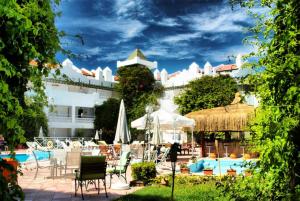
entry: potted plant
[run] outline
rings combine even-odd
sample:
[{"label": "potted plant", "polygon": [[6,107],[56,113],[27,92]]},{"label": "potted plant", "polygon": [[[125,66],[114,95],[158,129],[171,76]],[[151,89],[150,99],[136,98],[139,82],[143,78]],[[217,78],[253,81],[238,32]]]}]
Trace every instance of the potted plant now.
[{"label": "potted plant", "polygon": [[251,159],[251,158],[250,154],[244,154],[243,158],[247,160],[247,159]]},{"label": "potted plant", "polygon": [[227,170],[227,174],[231,176],[235,176],[236,174],[236,170],[230,167],[231,168]]},{"label": "potted plant", "polygon": [[216,158],[216,154],[214,153],[210,153],[209,157],[212,158]]},{"label": "potted plant", "polygon": [[246,177],[247,176],[251,176],[252,174],[252,173],[251,169],[247,169],[244,171]]},{"label": "potted plant", "polygon": [[237,158],[237,155],[235,153],[231,153],[230,156],[230,158],[235,159]]},{"label": "potted plant", "polygon": [[203,169],[204,175],[213,175],[213,168],[209,167],[206,167]]},{"label": "potted plant", "polygon": [[186,163],[181,163],[180,166],[180,172],[184,174],[189,174],[190,173],[190,169],[188,167]]},{"label": "potted plant", "polygon": [[194,156],[192,156],[189,160],[189,164],[192,164],[197,162],[197,158]]}]

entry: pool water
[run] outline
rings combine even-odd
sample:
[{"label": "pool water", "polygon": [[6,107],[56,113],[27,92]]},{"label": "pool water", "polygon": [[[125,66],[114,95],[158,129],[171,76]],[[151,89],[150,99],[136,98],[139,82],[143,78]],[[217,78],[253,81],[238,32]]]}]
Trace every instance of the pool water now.
[{"label": "pool water", "polygon": [[[22,163],[30,160],[34,160],[34,156],[31,154],[16,154],[15,156],[17,160],[17,161]],[[49,154],[50,154],[52,153],[41,151],[35,151],[36,155],[38,160],[42,160],[47,159],[49,158]],[[12,156],[8,154],[2,154],[1,153],[0,158],[9,158]]]},{"label": "pool water", "polygon": [[255,164],[255,161],[251,160],[235,159],[220,159],[220,167],[222,167],[219,170],[219,161],[215,159],[202,159],[204,160],[199,160],[197,163],[190,166],[191,172],[203,172],[203,168],[207,168],[208,167],[213,169],[213,174],[218,175],[221,169],[221,174],[227,174],[227,170],[231,168],[236,170],[236,173],[239,174],[243,173],[245,169],[249,168],[249,162]]}]

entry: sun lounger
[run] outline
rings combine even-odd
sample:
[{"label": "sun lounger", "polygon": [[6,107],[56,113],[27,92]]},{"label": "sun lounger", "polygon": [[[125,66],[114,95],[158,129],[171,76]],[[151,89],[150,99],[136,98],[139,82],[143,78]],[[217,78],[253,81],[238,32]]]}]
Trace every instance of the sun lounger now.
[{"label": "sun lounger", "polygon": [[26,142],[26,144],[30,150],[30,151],[37,150],[45,151],[49,151],[50,150],[46,147],[41,146],[39,143],[35,142],[28,142],[30,141]]}]

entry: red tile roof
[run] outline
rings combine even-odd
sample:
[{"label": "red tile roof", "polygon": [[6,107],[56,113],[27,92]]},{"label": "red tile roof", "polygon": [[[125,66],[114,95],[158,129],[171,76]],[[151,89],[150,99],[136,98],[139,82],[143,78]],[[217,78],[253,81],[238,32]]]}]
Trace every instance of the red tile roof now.
[{"label": "red tile roof", "polygon": [[216,71],[218,72],[227,71],[236,70],[237,68],[238,67],[234,64],[229,64],[225,65],[221,65],[217,67]]},{"label": "red tile roof", "polygon": [[93,76],[93,73],[90,71],[86,69],[81,69],[81,74],[85,75],[86,76]]}]

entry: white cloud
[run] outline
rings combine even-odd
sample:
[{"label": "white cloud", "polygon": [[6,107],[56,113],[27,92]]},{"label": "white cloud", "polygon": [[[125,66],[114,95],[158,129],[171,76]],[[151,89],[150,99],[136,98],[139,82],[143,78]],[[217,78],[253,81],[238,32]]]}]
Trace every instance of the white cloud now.
[{"label": "white cloud", "polygon": [[94,47],[92,48],[85,48],[85,52],[87,52],[87,54],[91,56],[98,55],[101,51],[100,47]]},{"label": "white cloud", "polygon": [[[238,55],[236,54],[240,54],[244,55],[250,53],[251,51],[255,51],[255,48],[250,46],[242,45],[233,45],[235,46],[226,47],[228,48],[210,50],[203,52],[202,52],[205,58],[206,56],[207,60],[214,62],[224,62],[229,60],[229,57],[234,56]],[[232,63],[235,63],[235,61],[232,61]]]},{"label": "white cloud", "polygon": [[129,51],[125,50],[121,50],[114,52],[107,53],[102,56],[104,57],[99,57],[98,56],[97,61],[113,61],[115,62],[126,59],[134,49],[133,48]]},{"label": "white cloud", "polygon": [[246,12],[242,10],[232,10],[228,7],[222,8],[217,7],[213,9],[208,9],[207,11],[200,14],[190,14],[185,16],[181,16],[181,20],[182,19],[189,24],[188,25],[192,30],[204,32],[242,32],[244,27],[240,25],[235,22],[244,22],[248,20],[250,20]]},{"label": "white cloud", "polygon": [[151,56],[163,58],[174,59],[189,59],[194,58],[193,53],[192,55],[190,49],[184,49],[186,48],[181,49],[177,49],[169,47],[169,46],[158,44],[154,45],[151,46],[151,47],[144,51],[143,51],[146,56]]},{"label": "white cloud", "polygon": [[149,9],[151,8],[150,3],[152,3],[148,0],[129,0],[131,1],[125,0],[113,0],[115,1],[111,3],[114,3],[114,11],[118,17],[123,18],[131,18],[131,17],[135,18],[139,16],[141,17],[145,16],[150,13],[150,10]]},{"label": "white cloud", "polygon": [[169,36],[167,36],[161,39],[162,42],[171,43],[181,42],[184,41],[189,41],[193,39],[201,37],[201,34],[199,33],[188,33],[184,34],[180,34]]},{"label": "white cloud", "polygon": [[156,22],[156,24],[163,26],[172,27],[181,25],[177,22],[177,20],[173,18],[164,18],[160,21]]},{"label": "white cloud", "polygon": [[[62,26],[66,27],[66,26],[74,28],[74,27],[83,29],[86,28],[98,30],[105,32],[107,32],[118,33],[122,38],[125,41],[129,40],[142,34],[142,31],[146,29],[148,25],[144,24],[138,20],[126,19],[128,20],[119,19],[115,19],[99,17],[96,17],[92,18],[81,18],[76,20],[66,19],[63,20],[57,23],[58,27]],[[67,21],[69,23],[64,23]]]}]

